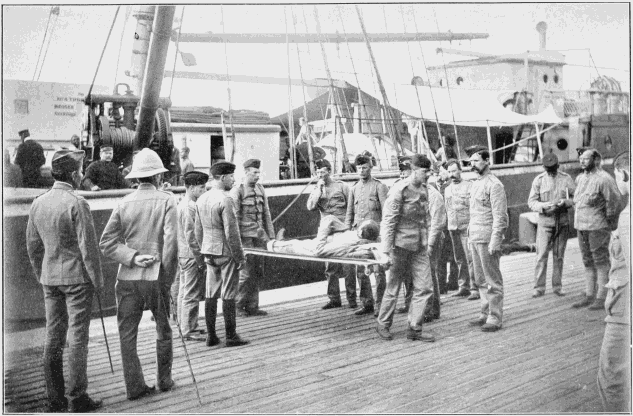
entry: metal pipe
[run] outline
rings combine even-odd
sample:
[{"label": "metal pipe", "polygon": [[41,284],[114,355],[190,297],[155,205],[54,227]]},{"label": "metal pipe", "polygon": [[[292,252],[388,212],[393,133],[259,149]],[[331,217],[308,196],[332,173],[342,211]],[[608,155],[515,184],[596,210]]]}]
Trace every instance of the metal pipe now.
[{"label": "metal pipe", "polygon": [[175,11],[175,6],[157,6],[156,15],[154,22],[147,65],[145,71],[142,95],[135,139],[135,148],[141,149],[148,146],[151,140],[153,131],[155,114],[158,108],[158,104],[165,66],[166,57],[168,49]]}]

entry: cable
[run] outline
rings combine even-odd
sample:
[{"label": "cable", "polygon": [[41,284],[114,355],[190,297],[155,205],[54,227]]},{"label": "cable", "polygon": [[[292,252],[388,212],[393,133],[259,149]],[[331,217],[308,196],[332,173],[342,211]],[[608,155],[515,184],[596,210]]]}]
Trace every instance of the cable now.
[{"label": "cable", "polygon": [[59,6],[55,6],[51,8],[51,11],[49,17],[50,20],[50,15],[54,15],[53,14],[57,16],[54,21],[49,35],[48,37],[48,41],[44,50],[44,56],[42,59],[38,75],[36,81],[39,81],[40,76],[46,59],[47,53],[49,49],[51,40],[58,20],[59,10]]},{"label": "cable", "polygon": [[49,14],[47,24],[42,42],[41,47],[40,45],[40,50],[36,64],[36,65],[33,76],[32,81],[34,81],[36,76],[38,67],[40,62],[40,58],[43,50],[44,42],[45,42],[49,27],[52,14],[53,14],[53,10],[54,6],[52,6],[50,11]]},{"label": "cable", "polygon": [[114,26],[121,6],[117,6],[117,8],[114,16],[113,21],[108,34],[101,54],[95,73],[91,84],[88,92],[87,96],[90,97],[92,89],[93,89],[100,66],[106,49],[112,32]]},{"label": "cable", "polygon": [[[446,80],[446,86],[450,105],[451,109],[451,113],[453,121],[453,125],[455,137],[455,142],[457,146],[457,157],[459,162],[461,163],[461,152],[459,142],[457,129],[455,120],[453,104],[452,103],[452,98],[450,92],[450,84],[448,78],[448,74],[444,57],[443,47],[442,50],[442,62],[445,74]],[[439,23],[436,16],[435,9],[433,9],[434,19],[435,19],[438,35],[440,32]],[[445,150],[446,148],[446,144],[440,135],[440,141]],[[440,47],[442,46],[442,41],[439,41]]]},{"label": "cable", "polygon": [[183,5],[182,8],[181,14],[180,25],[178,29],[178,33],[176,43],[176,49],[174,62],[172,70],[170,85],[169,92],[169,97],[171,100],[171,96],[174,79],[175,73],[176,64],[178,59],[179,47],[179,41],[183,24],[184,18],[185,5]]},{"label": "cable", "polygon": [[[235,151],[235,144],[236,140],[233,119],[232,103],[229,72],[228,56],[227,43],[225,38],[224,42],[224,49],[227,80],[228,107],[229,117],[229,123],[230,125],[233,144],[231,147],[231,154],[229,160],[231,163],[234,157]],[[223,36],[225,33],[225,26],[223,8],[221,4],[221,18],[222,30]]]},{"label": "cable", "polygon": [[121,51],[125,32],[125,28],[129,19],[132,10],[132,6],[126,6],[126,13],[121,34],[119,49],[117,57],[117,64],[114,77],[115,77],[114,82],[113,84],[116,85],[121,54]]}]

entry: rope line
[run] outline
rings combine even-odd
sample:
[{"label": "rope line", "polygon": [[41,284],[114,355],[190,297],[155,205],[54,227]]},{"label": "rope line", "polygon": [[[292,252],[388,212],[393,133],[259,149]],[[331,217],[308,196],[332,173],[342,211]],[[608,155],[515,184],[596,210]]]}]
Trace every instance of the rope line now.
[{"label": "rope line", "polygon": [[[455,137],[455,142],[457,146],[457,157],[461,164],[461,153],[458,136],[457,128],[455,120],[454,111],[450,89],[450,84],[448,78],[448,74],[445,61],[443,49],[442,47],[441,49],[442,63],[446,79],[446,86],[450,105],[454,131]],[[440,33],[439,23],[436,14],[435,9],[433,9],[433,12],[438,34]],[[446,144],[440,135],[440,139],[444,148],[446,148]],[[439,43],[441,48],[443,42],[440,39]]]},{"label": "rope line", "polygon": [[121,5],[118,5],[113,20],[113,21],[108,34],[101,54],[95,73],[91,84],[87,96],[90,97],[92,89],[93,89],[99,69],[109,41],[111,35],[119,13]]},{"label": "rope line", "polygon": [[181,34],[181,30],[183,25],[184,17],[185,5],[183,5],[182,8],[180,21],[180,25],[178,29],[178,33],[176,41],[176,49],[173,67],[172,66],[172,71],[169,92],[169,97],[171,100],[171,96],[174,80],[176,65],[178,59],[179,47],[179,42]]},{"label": "rope line", "polygon": [[125,28],[129,19],[131,12],[132,6],[126,6],[126,12],[122,30],[121,31],[121,36],[120,40],[118,53],[117,58],[117,63],[114,75],[114,83],[112,84],[116,85],[118,76],[118,72],[120,61],[122,46],[125,33]]},{"label": "rope line", "polygon": [[[439,122],[439,118],[437,113],[437,109],[435,104],[434,95],[430,83],[430,79],[427,66],[426,64],[425,57],[421,43],[421,41],[418,41],[418,46],[420,50],[423,65],[427,78],[430,95],[434,111],[438,136],[441,141],[441,130]],[[412,6],[411,12],[413,19],[416,33],[419,32],[417,23],[417,19],[415,15],[415,10]],[[417,91],[417,85],[416,88]]]},{"label": "rope line", "polygon": [[32,81],[34,81],[37,73],[38,71],[38,67],[40,63],[40,59],[43,49],[45,40],[48,33],[48,29],[50,24],[52,13],[55,6],[51,6],[51,11],[50,9],[44,35],[38,56],[34,72],[32,79]]},{"label": "rope line", "polygon": [[37,81],[39,81],[43,67],[44,66],[47,54],[50,47],[51,40],[55,30],[56,25],[58,21],[58,16],[59,10],[57,13],[53,13],[53,9],[57,6],[53,6],[51,9],[51,13],[49,14],[49,18],[50,20],[50,15],[54,14],[57,16],[53,22],[46,46],[44,50],[44,55],[42,59],[39,71],[37,78]]},{"label": "rope line", "polygon": [[[233,119],[232,103],[229,72],[228,54],[226,37],[223,42],[224,46],[225,62],[227,78],[227,88],[228,102],[229,122],[231,130],[231,133],[233,144],[231,147],[231,154],[229,160],[232,163],[235,152],[235,146],[236,140]],[[223,36],[225,33],[225,23],[224,19],[223,6],[220,6],[221,12],[221,18],[222,30]]]}]

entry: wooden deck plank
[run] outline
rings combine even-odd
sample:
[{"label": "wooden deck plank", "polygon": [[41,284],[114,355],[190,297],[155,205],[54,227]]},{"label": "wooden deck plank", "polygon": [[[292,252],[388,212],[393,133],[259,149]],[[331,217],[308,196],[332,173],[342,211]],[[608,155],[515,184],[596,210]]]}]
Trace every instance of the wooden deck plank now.
[{"label": "wooden deck plank", "polygon": [[[138,402],[126,401],[117,332],[108,334],[115,372],[111,375],[102,333],[94,333],[89,344],[89,391],[106,402],[102,412],[125,413],[381,413],[404,412],[497,413],[512,412],[531,413],[601,411],[595,383],[598,351],[602,339],[604,311],[571,310],[570,305],[585,286],[577,244],[571,243],[568,248],[563,280],[568,297],[559,298],[549,293],[540,299],[532,299],[534,255],[524,254],[502,257],[501,266],[505,281],[504,328],[499,333],[487,334],[467,325],[468,320],[476,317],[480,302],[443,296],[442,318],[424,327],[438,336],[435,344],[412,342],[405,339],[406,315],[395,314],[392,332],[397,339],[388,343],[377,338],[374,319],[370,316],[357,317],[346,307],[323,311],[325,284],[318,286],[313,296],[267,305],[268,317],[238,318],[238,333],[252,342],[248,346],[237,348],[205,347],[203,343],[187,343],[188,354],[197,380],[203,405],[199,406],[180,339],[174,338],[174,376],[177,386],[174,391],[151,396]],[[42,347],[37,347],[5,355],[5,412],[41,412],[45,405],[43,372],[41,368]],[[147,382],[155,377],[154,327],[146,324],[140,331],[138,349]],[[218,316],[217,333],[223,338],[223,319]]]}]

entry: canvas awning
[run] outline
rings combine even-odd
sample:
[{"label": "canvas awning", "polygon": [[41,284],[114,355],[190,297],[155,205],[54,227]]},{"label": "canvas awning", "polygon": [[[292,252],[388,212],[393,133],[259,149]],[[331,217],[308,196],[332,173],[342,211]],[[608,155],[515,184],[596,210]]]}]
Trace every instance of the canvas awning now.
[{"label": "canvas awning", "polygon": [[394,87],[392,94],[388,92],[391,105],[403,112],[415,118],[421,118],[446,124],[454,124],[463,126],[486,127],[512,126],[536,122],[550,124],[560,124],[563,120],[555,114],[553,107],[549,105],[544,111],[535,115],[521,115],[506,108],[501,104],[500,97],[508,95],[509,91],[470,90],[454,89],[450,90],[450,96],[448,89],[424,86],[403,85]]}]

